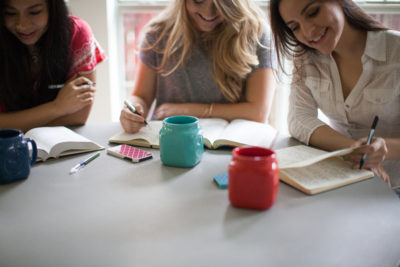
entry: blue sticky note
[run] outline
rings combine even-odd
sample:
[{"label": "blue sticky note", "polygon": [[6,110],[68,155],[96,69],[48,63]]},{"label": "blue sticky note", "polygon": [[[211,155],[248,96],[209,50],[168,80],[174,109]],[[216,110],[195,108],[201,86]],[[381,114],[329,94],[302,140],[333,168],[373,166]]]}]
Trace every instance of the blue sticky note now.
[{"label": "blue sticky note", "polygon": [[228,174],[218,174],[214,176],[214,180],[218,186],[219,188],[224,189],[228,187]]}]

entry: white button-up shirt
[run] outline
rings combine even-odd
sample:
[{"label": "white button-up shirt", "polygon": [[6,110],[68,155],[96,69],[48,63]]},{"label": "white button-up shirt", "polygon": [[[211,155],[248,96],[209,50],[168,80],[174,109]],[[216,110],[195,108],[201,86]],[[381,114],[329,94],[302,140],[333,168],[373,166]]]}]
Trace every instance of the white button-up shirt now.
[{"label": "white button-up shirt", "polygon": [[328,117],[330,127],[344,135],[356,139],[367,136],[375,115],[379,115],[379,121],[374,136],[387,137],[400,137],[400,31],[378,31],[376,32],[368,32],[366,47],[362,57],[363,71],[358,81],[346,99],[344,100],[339,72],[335,61],[332,56],[319,53],[309,53],[295,60],[295,67],[291,89],[289,114],[288,118],[289,130],[292,136],[307,144],[312,133],[319,127],[326,124],[318,119],[318,108]]}]

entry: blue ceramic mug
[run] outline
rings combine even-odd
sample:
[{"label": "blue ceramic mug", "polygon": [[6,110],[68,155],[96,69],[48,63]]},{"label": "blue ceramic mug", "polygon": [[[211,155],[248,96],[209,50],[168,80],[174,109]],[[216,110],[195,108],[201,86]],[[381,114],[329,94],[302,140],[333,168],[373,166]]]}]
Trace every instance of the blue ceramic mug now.
[{"label": "blue ceramic mug", "polygon": [[204,149],[203,137],[200,133],[201,128],[200,127],[198,118],[190,116],[175,116],[164,119],[162,128],[161,128],[159,136],[160,150],[160,157],[163,164],[171,166],[182,167],[192,167],[200,162]]},{"label": "blue ceramic mug", "polygon": [[[37,155],[37,150],[36,143],[32,140],[28,138],[23,138],[23,132],[19,130],[11,129],[2,129],[0,132],[0,182],[1,184],[13,182],[18,180],[25,179],[29,176],[31,164],[32,165],[35,163]],[[32,149],[32,158],[30,158],[28,143],[31,143]]]}]

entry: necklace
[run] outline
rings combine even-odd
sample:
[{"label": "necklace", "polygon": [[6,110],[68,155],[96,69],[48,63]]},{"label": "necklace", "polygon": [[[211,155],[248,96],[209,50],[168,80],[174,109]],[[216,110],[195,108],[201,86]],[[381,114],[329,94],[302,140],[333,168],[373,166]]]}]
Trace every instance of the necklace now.
[{"label": "necklace", "polygon": [[39,54],[38,54],[34,53],[36,54],[31,54],[31,59],[34,64],[37,64],[39,60]]}]

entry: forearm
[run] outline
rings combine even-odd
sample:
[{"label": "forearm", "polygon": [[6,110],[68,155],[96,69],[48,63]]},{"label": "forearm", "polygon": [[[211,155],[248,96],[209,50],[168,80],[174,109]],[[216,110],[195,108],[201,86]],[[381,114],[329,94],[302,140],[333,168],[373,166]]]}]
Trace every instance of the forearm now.
[{"label": "forearm", "polygon": [[207,117],[223,118],[227,120],[240,119],[244,119],[261,122],[264,122],[268,120],[270,111],[270,106],[264,106],[261,104],[258,105],[254,103],[246,102],[234,104],[213,104],[212,108]]},{"label": "forearm", "polygon": [[309,140],[309,144],[329,151],[341,149],[350,147],[350,146],[356,141],[339,133],[328,126],[324,125],[325,126],[318,127],[311,135]]},{"label": "forearm", "polygon": [[201,118],[222,118],[228,120],[238,119],[238,118],[256,121],[265,122],[267,115],[267,111],[263,108],[259,107],[256,105],[249,103],[227,104],[221,104],[217,103],[207,104],[190,103],[184,104],[174,104],[175,108],[176,112],[172,115],[186,115],[193,116]]},{"label": "forearm", "polygon": [[29,109],[13,112],[8,112],[0,113],[0,128],[11,128],[20,129],[25,132],[26,131],[33,128],[43,126],[53,121],[57,118],[63,115],[61,110],[52,102],[49,102]]},{"label": "forearm", "polygon": [[92,106],[93,105],[90,105],[72,114],[66,115],[59,117],[52,121],[47,124],[47,126],[58,126],[62,125],[63,126],[69,126],[84,125],[86,122],[89,116]]},{"label": "forearm", "polygon": [[386,159],[393,160],[399,160],[400,158],[400,138],[385,138],[385,141],[388,149],[388,153]]}]

